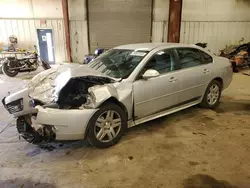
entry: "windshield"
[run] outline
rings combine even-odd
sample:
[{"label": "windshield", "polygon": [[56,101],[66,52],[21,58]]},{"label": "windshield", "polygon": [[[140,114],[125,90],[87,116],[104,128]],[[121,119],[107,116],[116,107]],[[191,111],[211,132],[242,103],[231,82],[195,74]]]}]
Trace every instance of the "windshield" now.
[{"label": "windshield", "polygon": [[130,75],[140,62],[146,55],[149,51],[139,51],[120,49],[112,49],[103,54],[99,57],[88,64],[88,66],[108,76],[116,78],[126,78]]}]

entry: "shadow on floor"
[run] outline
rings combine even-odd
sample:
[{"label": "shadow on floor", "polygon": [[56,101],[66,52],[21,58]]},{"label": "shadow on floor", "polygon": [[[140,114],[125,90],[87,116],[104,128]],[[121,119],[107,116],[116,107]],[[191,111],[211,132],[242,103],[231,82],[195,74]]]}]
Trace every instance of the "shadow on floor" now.
[{"label": "shadow on floor", "polygon": [[34,182],[30,180],[22,179],[15,179],[11,180],[0,180],[0,187],[3,188],[56,188],[56,186],[48,183]]},{"label": "shadow on floor", "polygon": [[227,101],[221,102],[219,106],[215,109],[214,110],[215,112],[219,113],[236,112],[234,113],[240,112],[244,113],[242,114],[250,115],[250,101],[242,100],[230,100],[232,101]]},{"label": "shadow on floor", "polygon": [[197,174],[197,175],[192,176],[185,180],[184,180],[183,184],[183,188],[239,188],[238,186],[232,185],[229,183],[225,181],[220,180],[216,180],[216,179],[208,175],[201,174]]},{"label": "shadow on floor", "polygon": [[133,132],[143,130],[149,131],[147,132],[157,131],[171,125],[173,122],[177,122],[181,120],[182,119],[187,119],[192,118],[194,117],[194,113],[197,115],[201,113],[201,109],[198,105],[192,107],[173,113],[159,118],[143,123],[128,129],[128,132]]}]

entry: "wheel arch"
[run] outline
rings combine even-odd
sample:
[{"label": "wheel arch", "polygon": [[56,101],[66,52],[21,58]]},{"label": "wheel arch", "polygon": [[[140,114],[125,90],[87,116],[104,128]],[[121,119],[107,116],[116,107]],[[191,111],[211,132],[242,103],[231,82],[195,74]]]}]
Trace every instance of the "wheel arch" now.
[{"label": "wheel arch", "polygon": [[[124,110],[126,118],[127,121],[128,119],[128,111],[124,104],[123,104],[119,101],[118,100],[118,99],[114,97],[111,97],[107,99],[99,106],[97,107],[99,108],[105,105],[106,104],[110,103],[114,103],[122,109]],[[84,132],[84,137],[85,139],[87,135],[89,130],[90,125],[90,121],[89,121],[87,126],[86,129],[85,134]]]},{"label": "wheel arch", "polygon": [[114,97],[111,97],[109,98],[103,102],[100,106],[104,105],[108,103],[114,103],[124,110],[126,117],[127,120],[128,118],[128,111],[125,105],[123,104],[119,101],[118,100],[118,99]]},{"label": "wheel arch", "polygon": [[214,80],[218,81],[221,85],[221,89],[223,89],[223,83],[224,85],[223,80],[221,77],[217,77],[215,78],[210,82],[212,82]]},{"label": "wheel arch", "polygon": [[[210,83],[209,81],[206,87],[207,90],[207,88],[211,82],[215,81],[214,80],[219,82],[221,84],[221,88],[223,91],[223,79],[220,77],[216,77],[213,79],[211,79]],[[206,90],[205,90],[201,98],[201,102],[206,92]]]}]

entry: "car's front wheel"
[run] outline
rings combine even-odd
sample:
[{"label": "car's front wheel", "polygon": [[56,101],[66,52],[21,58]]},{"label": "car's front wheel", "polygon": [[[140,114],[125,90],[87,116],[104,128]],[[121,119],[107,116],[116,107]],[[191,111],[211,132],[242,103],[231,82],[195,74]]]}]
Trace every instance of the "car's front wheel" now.
[{"label": "car's front wheel", "polygon": [[203,107],[212,109],[218,106],[220,100],[222,88],[222,86],[220,82],[216,80],[213,80],[208,86],[206,90],[205,94],[201,103],[202,108]]},{"label": "car's front wheel", "polygon": [[87,138],[92,145],[98,148],[106,148],[111,146],[117,143],[121,138],[126,130],[127,124],[126,114],[125,114],[124,110],[117,105],[113,103],[109,103],[111,104],[106,104],[100,107],[100,108],[94,115],[91,119],[89,123],[89,128],[87,136]]}]

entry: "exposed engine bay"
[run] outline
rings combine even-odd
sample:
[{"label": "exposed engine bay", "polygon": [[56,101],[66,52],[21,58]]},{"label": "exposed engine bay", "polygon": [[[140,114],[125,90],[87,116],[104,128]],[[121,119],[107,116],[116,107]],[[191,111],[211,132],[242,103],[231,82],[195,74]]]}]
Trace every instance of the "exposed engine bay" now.
[{"label": "exposed engine bay", "polygon": [[[74,68],[73,71],[68,69],[65,67],[61,67],[58,69],[52,69],[43,72],[34,77],[31,81],[28,86],[29,90],[29,97],[34,100],[33,108],[38,105],[45,107],[60,109],[79,109],[82,105],[86,103],[90,95],[88,89],[94,86],[102,85],[116,82],[111,78],[100,75],[93,75],[79,76],[80,72],[81,74],[80,69]],[[72,76],[73,73],[76,76]],[[88,70],[87,66],[85,69]]]},{"label": "exposed engine bay", "polygon": [[89,96],[88,89],[96,85],[101,85],[109,83],[113,82],[112,81],[112,80],[108,78],[98,77],[92,76],[89,76],[85,77],[79,77],[70,79],[68,83],[62,89],[59,94],[59,97],[57,102],[58,106],[58,108],[63,109],[77,109],[86,103]]}]

